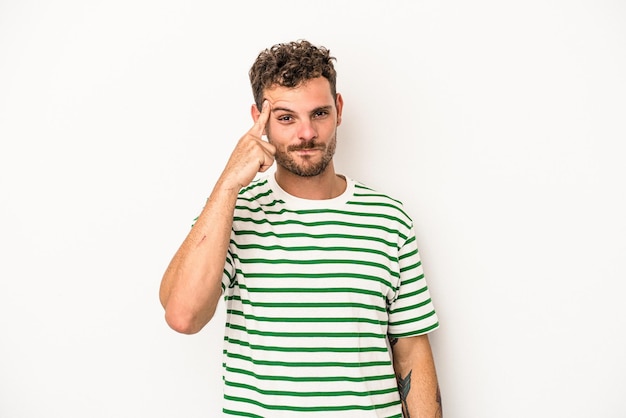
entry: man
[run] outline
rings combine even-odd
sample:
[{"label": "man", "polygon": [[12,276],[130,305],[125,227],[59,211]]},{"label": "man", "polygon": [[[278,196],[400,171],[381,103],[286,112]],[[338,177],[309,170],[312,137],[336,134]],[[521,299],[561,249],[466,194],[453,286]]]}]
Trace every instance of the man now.
[{"label": "man", "polygon": [[[220,298],[224,297],[227,313],[224,348],[224,415],[251,417],[316,416],[337,417],[441,417],[441,403],[434,364],[427,334],[439,326],[423,275],[411,220],[397,201],[335,171],[333,161],[338,127],[342,119],[343,98],[336,90],[336,74],[329,51],[303,40],[274,46],[260,53],[249,73],[255,101],[251,109],[254,125],[238,142],[201,213],[164,274],[159,294],[168,324],[179,333],[198,333],[212,317]],[[265,173],[276,160],[275,174]]]}]

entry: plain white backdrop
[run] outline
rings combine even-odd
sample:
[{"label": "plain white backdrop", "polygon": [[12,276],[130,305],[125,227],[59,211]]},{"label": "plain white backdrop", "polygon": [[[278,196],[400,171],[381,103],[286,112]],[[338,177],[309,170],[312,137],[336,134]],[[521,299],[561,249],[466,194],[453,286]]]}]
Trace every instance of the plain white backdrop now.
[{"label": "plain white backdrop", "polygon": [[313,2],[117,0],[107,2],[0,0],[0,418],[218,417],[220,413],[223,311],[199,335],[182,336],[167,328],[157,296],[162,273],[198,213],[239,137],[252,125],[249,110],[252,99],[246,72],[259,51],[275,43],[303,38],[328,47],[337,58],[338,88],[346,101],[336,160],[337,170],[401,199],[415,220],[424,266],[443,327],[432,335],[446,418],[626,417],[626,313],[624,307],[626,271],[626,5],[620,1],[384,1],[362,0]]}]

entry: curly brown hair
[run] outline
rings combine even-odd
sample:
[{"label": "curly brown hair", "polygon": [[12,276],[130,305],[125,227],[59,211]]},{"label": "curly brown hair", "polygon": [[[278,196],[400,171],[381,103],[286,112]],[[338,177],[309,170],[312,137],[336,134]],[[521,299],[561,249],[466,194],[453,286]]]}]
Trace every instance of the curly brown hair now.
[{"label": "curly brown hair", "polygon": [[322,46],[315,46],[305,39],[286,43],[280,43],[262,51],[258,56],[249,72],[249,76],[256,105],[260,110],[263,102],[265,89],[270,88],[275,85],[291,88],[297,87],[308,80],[322,76],[329,80],[332,97],[336,100],[336,72],[332,63],[337,59],[329,55],[330,51]]}]

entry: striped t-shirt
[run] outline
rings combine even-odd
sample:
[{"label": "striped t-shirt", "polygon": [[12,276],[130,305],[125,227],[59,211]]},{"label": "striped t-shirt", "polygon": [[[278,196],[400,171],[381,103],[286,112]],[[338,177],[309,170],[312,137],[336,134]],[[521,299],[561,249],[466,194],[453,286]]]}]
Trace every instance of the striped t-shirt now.
[{"label": "striped t-shirt", "polygon": [[327,200],[305,200],[286,194],[271,175],[254,182],[239,193],[222,285],[227,309],[224,348],[224,415],[244,417],[297,417],[318,416],[347,418],[386,417],[402,417],[401,408],[388,340],[388,336],[400,338],[428,333],[439,325],[423,274],[412,222],[399,202],[347,177],[347,189],[341,196]]}]

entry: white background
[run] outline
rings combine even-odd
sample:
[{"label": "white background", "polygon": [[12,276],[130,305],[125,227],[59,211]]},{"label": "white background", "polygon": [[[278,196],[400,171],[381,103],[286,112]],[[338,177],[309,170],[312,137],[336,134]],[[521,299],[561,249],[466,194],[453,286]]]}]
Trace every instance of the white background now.
[{"label": "white background", "polygon": [[374,1],[370,0],[298,2],[256,1],[183,1],[113,0],[108,2],[0,0],[0,418],[216,417],[220,412],[222,313],[198,335],[182,336],[167,328],[157,296],[161,274],[199,212],[237,139],[252,125],[249,110],[252,99],[246,72],[259,51],[275,43],[302,38],[327,46],[337,58],[338,88],[345,98],[344,122],[339,131],[337,170],[401,199],[415,220],[424,264],[442,326],[432,337],[447,418],[626,417],[626,319],[624,295],[626,236],[626,3],[619,1]]}]

